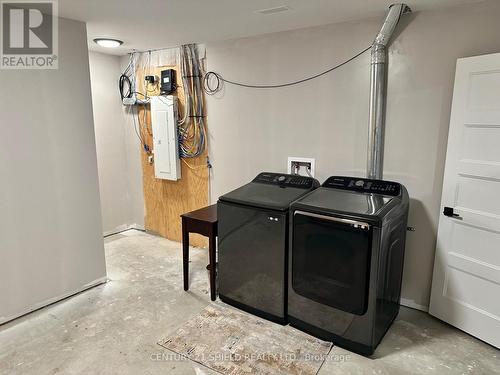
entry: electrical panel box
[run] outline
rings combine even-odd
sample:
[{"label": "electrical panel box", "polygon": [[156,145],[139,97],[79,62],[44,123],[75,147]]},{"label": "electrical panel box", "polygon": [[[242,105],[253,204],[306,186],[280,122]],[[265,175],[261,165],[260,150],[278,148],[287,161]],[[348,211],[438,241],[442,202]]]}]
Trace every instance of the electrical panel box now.
[{"label": "electrical panel box", "polygon": [[169,69],[161,71],[161,76],[160,89],[161,95],[167,95],[171,94],[175,91],[177,87],[176,82],[176,74],[175,70],[172,69]]},{"label": "electrical panel box", "polygon": [[177,117],[177,99],[173,96],[154,96],[150,98],[151,100],[151,116],[153,136],[153,143],[154,163],[155,177],[159,179],[176,180],[181,179],[181,173],[178,142]]}]

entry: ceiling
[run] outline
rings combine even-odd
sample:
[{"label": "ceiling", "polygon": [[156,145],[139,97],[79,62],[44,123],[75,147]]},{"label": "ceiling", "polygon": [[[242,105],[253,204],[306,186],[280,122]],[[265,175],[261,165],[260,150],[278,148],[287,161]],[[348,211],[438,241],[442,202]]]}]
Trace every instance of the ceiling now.
[{"label": "ceiling", "polygon": [[[90,49],[102,52],[123,55],[134,49],[140,50],[173,47],[192,42],[201,43],[242,37],[372,17],[383,17],[388,6],[395,1],[383,0],[159,0],[59,0],[59,15],[63,17],[87,22],[88,37]],[[482,0],[408,0],[407,3],[415,10],[426,10],[477,2]],[[109,37],[124,40],[123,46],[115,49],[107,49],[96,45],[91,41],[97,37]],[[255,11],[287,5],[289,10],[277,13],[261,14]]]}]

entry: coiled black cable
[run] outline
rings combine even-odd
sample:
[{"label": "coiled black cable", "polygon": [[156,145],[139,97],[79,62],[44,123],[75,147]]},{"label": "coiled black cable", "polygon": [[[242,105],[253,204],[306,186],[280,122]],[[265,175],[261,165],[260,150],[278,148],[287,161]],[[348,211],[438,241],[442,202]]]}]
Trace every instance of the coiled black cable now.
[{"label": "coiled black cable", "polygon": [[[133,93],[132,92],[132,86],[130,78],[126,74],[122,74],[119,79],[119,91],[121,98],[122,102],[124,98],[131,98]],[[126,94],[124,93],[125,85],[126,84],[128,90]]]}]

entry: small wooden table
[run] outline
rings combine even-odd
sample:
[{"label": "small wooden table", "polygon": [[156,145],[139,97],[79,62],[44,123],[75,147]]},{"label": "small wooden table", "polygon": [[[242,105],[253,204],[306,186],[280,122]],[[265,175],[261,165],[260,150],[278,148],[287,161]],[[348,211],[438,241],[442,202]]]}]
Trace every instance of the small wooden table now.
[{"label": "small wooden table", "polygon": [[181,215],[182,221],[183,264],[183,273],[184,289],[186,292],[189,288],[188,270],[189,266],[189,233],[197,233],[209,238],[209,266],[208,266],[210,273],[210,286],[211,300],[215,302],[216,296],[216,288],[215,284],[216,270],[216,248],[217,226],[217,204],[216,204],[197,210],[186,213]]}]

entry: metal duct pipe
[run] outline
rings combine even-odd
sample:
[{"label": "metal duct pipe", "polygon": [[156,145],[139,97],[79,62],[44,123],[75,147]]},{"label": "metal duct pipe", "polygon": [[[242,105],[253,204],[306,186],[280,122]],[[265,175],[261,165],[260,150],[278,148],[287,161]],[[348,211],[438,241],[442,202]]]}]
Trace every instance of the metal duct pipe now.
[{"label": "metal duct pipe", "polygon": [[369,118],[368,154],[367,163],[367,177],[373,179],[382,179],[383,175],[383,161],[384,141],[385,119],[386,95],[387,87],[386,75],[387,69],[387,47],[390,39],[400,19],[401,15],[412,11],[406,4],[392,4],[390,8],[381,29],[377,35],[373,43],[371,53],[370,101]]}]

